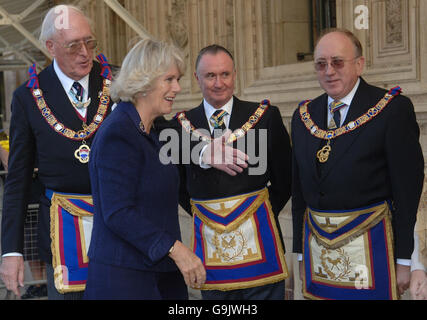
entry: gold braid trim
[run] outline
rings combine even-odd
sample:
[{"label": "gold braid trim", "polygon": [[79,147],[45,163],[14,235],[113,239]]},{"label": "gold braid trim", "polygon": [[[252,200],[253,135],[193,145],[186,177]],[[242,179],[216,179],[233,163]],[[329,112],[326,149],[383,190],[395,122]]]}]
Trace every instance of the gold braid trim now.
[{"label": "gold braid trim", "polygon": [[[332,213],[318,212],[308,209],[307,210],[307,219],[308,225],[317,243],[331,250],[339,248],[349,243],[353,240],[366,232],[384,219],[391,220],[391,213],[386,202],[375,207],[354,212],[348,213]],[[373,211],[375,212],[363,222],[356,227],[336,238],[331,240],[325,237],[320,235],[313,225],[311,219],[310,221],[309,216],[331,217],[352,217],[347,219],[346,219],[344,223],[338,226],[333,231],[343,227],[344,225],[349,223],[361,215]],[[330,233],[323,226],[316,225],[324,231]],[[314,223],[316,223],[314,217],[313,218]]]},{"label": "gold braid trim", "polygon": [[390,280],[391,294],[392,300],[400,300],[400,295],[398,285],[397,283],[396,264],[394,253],[394,240],[393,229],[391,221],[392,219],[390,210],[388,210],[389,216],[385,217],[384,221],[385,229],[385,234],[387,239],[388,247],[388,263],[390,270]]},{"label": "gold braid trim", "polygon": [[[55,196],[55,203],[57,202],[59,206],[63,208],[72,215],[80,217],[85,216],[92,216],[93,214],[83,209],[76,206],[69,201],[69,196],[65,196],[58,194],[54,194]],[[78,199],[83,200],[87,202],[92,205],[93,205],[93,201],[91,196],[75,196],[77,197],[73,197],[73,199]]]},{"label": "gold braid trim", "polygon": [[[338,239],[338,241],[331,241],[320,236],[315,231],[309,220],[307,220],[310,230],[317,243],[329,249],[333,250],[346,245],[354,239],[366,232],[377,224],[382,220],[384,220],[385,232],[388,256],[388,262],[390,273],[390,279],[391,299],[396,300],[400,299],[400,296],[397,283],[395,264],[394,249],[393,243],[394,243],[391,219],[392,219],[391,212],[386,201],[382,204],[372,208],[346,214],[349,215],[353,214],[354,218],[344,221],[339,227],[348,223],[361,214],[372,211],[376,211],[373,215],[357,227],[348,232]],[[308,292],[305,274],[304,272],[302,284],[303,297],[314,300],[323,300],[322,297],[315,296]],[[341,214],[328,214],[324,212],[315,212],[307,208],[303,220],[308,219],[308,215],[314,212],[317,214],[324,216],[346,216]],[[305,248],[305,227],[303,230],[303,240],[302,247]],[[306,270],[306,260],[304,257],[303,262],[303,270]]]},{"label": "gold braid trim", "polygon": [[[200,290],[217,290],[224,291],[244,289],[262,286],[264,285],[276,283],[284,280],[289,277],[289,273],[286,262],[284,249],[279,236],[278,227],[275,222],[275,220],[269,197],[268,189],[264,188],[263,190],[247,194],[229,198],[219,199],[223,202],[233,199],[243,197],[247,197],[259,193],[259,196],[256,202],[262,197],[267,207],[272,227],[277,248],[277,252],[278,258],[282,267],[282,272],[272,276],[266,276],[256,280],[239,282],[207,284],[205,283]],[[193,229],[191,240],[191,249],[194,253],[194,239],[195,235]],[[195,201],[192,201],[193,223],[194,226],[195,210],[193,210]],[[207,201],[199,201],[202,202],[218,202],[218,200],[209,200]],[[255,202],[253,205],[258,209],[262,203],[255,206]],[[253,211],[252,205],[251,208],[252,214],[257,210]],[[204,224],[206,221],[202,220]],[[201,219],[199,215],[197,216]],[[237,225],[234,229],[238,227]]]},{"label": "gold braid trim", "polygon": [[54,193],[51,200],[50,213],[50,234],[51,242],[52,262],[52,266],[54,270],[54,282],[55,286],[59,293],[64,294],[64,289],[63,291],[64,286],[62,278],[62,272],[57,272],[58,266],[62,269],[60,265],[60,256],[59,247],[57,243],[59,242],[58,238],[59,234],[59,225],[57,216],[58,206],[55,200],[55,195]]},{"label": "gold braid trim", "polygon": [[[64,283],[64,278],[63,274],[67,272],[66,267],[61,265],[61,258],[59,240],[59,224],[58,211],[61,206],[63,208],[72,214],[80,217],[93,215],[71,204],[67,199],[71,195],[63,195],[54,192],[51,199],[50,214],[50,234],[51,242],[52,262],[52,266],[54,270],[54,279],[55,287],[59,293],[63,294],[71,292],[85,291],[85,284],[70,286]],[[91,196],[82,196],[76,195],[71,197],[75,199],[81,199],[92,204],[93,201]]]},{"label": "gold braid trim", "polygon": [[[228,233],[233,231],[237,228],[252,215],[256,212],[259,207],[263,204],[268,197],[268,191],[265,187],[263,190],[233,197],[212,200],[200,201],[196,201],[191,198],[191,207],[193,216],[197,215],[198,218],[206,225],[220,234],[225,232]],[[232,222],[226,226],[218,223],[211,220],[202,213],[196,206],[196,204],[200,205],[206,208],[210,211],[213,210],[206,205],[212,204],[219,204],[230,201],[235,200],[240,200],[231,208],[227,208],[227,213],[222,216],[227,217],[230,213],[244,201],[249,197],[253,196],[257,194],[257,197],[249,207],[237,218]]]},{"label": "gold braid trim", "polygon": [[[283,266],[284,272],[277,275],[248,282],[235,282],[227,284],[204,284],[200,290],[214,290],[225,291],[245,289],[262,286],[279,282],[288,279],[288,273],[286,263],[284,261]],[[282,261],[282,256],[281,259]]]}]

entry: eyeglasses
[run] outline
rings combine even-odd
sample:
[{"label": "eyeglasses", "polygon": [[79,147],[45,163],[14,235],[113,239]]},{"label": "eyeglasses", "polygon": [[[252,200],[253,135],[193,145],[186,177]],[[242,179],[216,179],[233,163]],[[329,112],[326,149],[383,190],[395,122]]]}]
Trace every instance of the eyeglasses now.
[{"label": "eyeglasses", "polygon": [[335,69],[336,70],[343,68],[346,61],[347,62],[352,61],[360,57],[361,56],[359,56],[352,59],[351,59],[333,58],[331,59],[330,63],[326,60],[319,60],[314,63],[315,70],[318,71],[325,71],[327,68],[329,64]]},{"label": "eyeglasses", "polygon": [[69,51],[70,54],[75,54],[79,52],[82,48],[83,45],[85,45],[87,50],[92,50],[96,48],[97,44],[97,40],[95,39],[85,39],[87,40],[82,40],[74,41],[64,45],[62,46],[65,48]]}]

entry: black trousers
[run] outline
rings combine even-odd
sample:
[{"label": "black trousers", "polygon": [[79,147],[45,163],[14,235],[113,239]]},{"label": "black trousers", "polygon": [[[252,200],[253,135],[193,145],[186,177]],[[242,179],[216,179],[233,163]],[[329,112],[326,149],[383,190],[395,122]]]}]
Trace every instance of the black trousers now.
[{"label": "black trousers", "polygon": [[201,293],[204,300],[284,300],[285,296],[285,280],[279,282],[251,288],[235,290],[226,291],[214,290],[202,290]]}]

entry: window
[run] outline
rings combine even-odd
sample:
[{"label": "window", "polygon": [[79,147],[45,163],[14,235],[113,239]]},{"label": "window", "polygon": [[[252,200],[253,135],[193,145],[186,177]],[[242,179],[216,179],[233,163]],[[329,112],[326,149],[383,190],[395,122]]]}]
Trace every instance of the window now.
[{"label": "window", "polygon": [[314,45],[323,29],[336,27],[336,0],[267,0],[263,2],[262,12],[263,18],[263,49],[264,67],[270,67],[313,60]]}]

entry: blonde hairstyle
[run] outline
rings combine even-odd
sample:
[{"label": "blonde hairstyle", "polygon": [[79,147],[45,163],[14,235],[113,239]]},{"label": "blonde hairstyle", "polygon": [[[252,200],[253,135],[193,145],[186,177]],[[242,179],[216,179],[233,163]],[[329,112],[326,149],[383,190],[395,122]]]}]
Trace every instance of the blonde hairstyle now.
[{"label": "blonde hairstyle", "polygon": [[135,44],[133,48],[128,53],[123,61],[122,65],[119,72],[113,81],[110,91],[111,98],[115,101],[130,101],[134,103],[138,94],[145,94],[149,92],[155,80],[160,76],[166,73],[172,65],[176,65],[181,75],[185,73],[185,64],[183,55],[180,49],[171,44],[162,41],[158,41],[151,39],[144,39]]},{"label": "blonde hairstyle", "polygon": [[85,17],[91,29],[93,35],[93,24],[91,20],[79,7],[72,5],[58,5],[51,8],[46,14],[42,23],[39,40],[45,48],[46,46],[46,41],[51,40],[60,29],[57,27],[63,27],[62,23],[65,21],[61,21],[63,18],[59,20],[60,24],[58,26],[57,19],[60,15],[68,14],[68,10],[72,10]]}]

